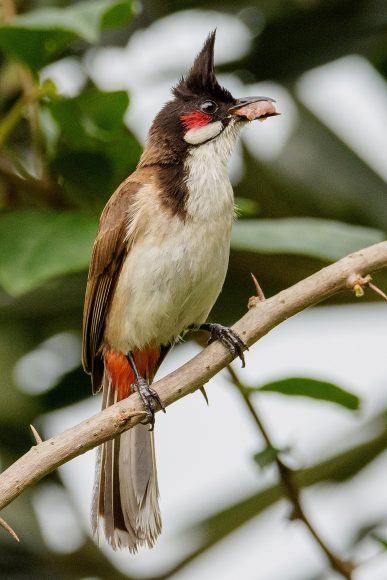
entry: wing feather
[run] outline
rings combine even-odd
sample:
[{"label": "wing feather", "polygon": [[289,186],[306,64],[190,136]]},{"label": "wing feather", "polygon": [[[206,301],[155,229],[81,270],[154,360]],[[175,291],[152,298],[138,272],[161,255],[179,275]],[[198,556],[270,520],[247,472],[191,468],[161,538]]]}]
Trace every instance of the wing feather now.
[{"label": "wing feather", "polygon": [[129,250],[129,243],[127,239],[128,226],[131,219],[134,196],[142,185],[129,179],[123,182],[110,199],[102,212],[99,227],[92,251],[85,297],[83,321],[83,341],[82,360],[85,371],[92,375],[92,384],[94,393],[100,389],[103,372],[103,364],[101,352],[105,321],[112,296],[124,259]]}]

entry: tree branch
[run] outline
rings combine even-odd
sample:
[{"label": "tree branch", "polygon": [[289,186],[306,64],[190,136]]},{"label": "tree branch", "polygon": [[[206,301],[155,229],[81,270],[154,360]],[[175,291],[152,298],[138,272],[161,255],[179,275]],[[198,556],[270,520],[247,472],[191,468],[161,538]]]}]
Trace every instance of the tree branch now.
[{"label": "tree branch", "polygon": [[[119,402],[60,434],[35,446],[0,475],[0,509],[4,508],[27,488],[67,461],[114,437],[139,423],[145,416],[137,393]],[[325,268],[302,281],[253,307],[235,324],[234,329],[242,338],[250,346],[276,326],[291,316],[323,300],[340,291],[353,288],[353,279],[358,280],[371,272],[387,266],[387,242],[382,242],[350,255]],[[233,357],[219,342],[214,342],[203,351],[181,367],[153,385],[165,406],[169,405],[199,388],[230,362]]]}]

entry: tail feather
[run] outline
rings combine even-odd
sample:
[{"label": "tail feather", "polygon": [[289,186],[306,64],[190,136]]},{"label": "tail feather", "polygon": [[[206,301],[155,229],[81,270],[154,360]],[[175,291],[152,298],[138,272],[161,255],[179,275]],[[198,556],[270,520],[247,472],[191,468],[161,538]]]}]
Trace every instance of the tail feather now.
[{"label": "tail feather", "polygon": [[[154,436],[145,425],[140,425],[122,435],[121,439],[125,439],[121,447],[120,456],[120,469],[131,476],[120,480],[121,502],[124,516],[130,514],[135,515],[136,530],[143,543],[152,548],[161,530],[161,516],[158,502],[159,494],[154,449]],[[126,524],[134,525],[132,521],[126,520]]]},{"label": "tail feather", "polygon": [[[154,445],[154,433],[149,431],[147,426],[140,424],[101,446],[97,453],[97,458],[91,517],[93,533],[98,537],[101,527],[107,540],[113,549],[126,548],[135,553],[139,547],[144,545],[152,547],[161,531],[161,518],[158,500],[159,496]],[[103,409],[120,399],[122,394],[130,393],[130,386],[122,384],[124,373],[130,381],[127,371],[120,371],[120,382],[115,386],[111,377],[117,377],[117,364],[112,374],[106,368],[103,378]],[[154,372],[150,373],[147,367],[146,372],[149,379],[153,378]],[[149,362],[142,353],[142,359],[149,367]],[[154,358],[152,354],[152,367]]]}]

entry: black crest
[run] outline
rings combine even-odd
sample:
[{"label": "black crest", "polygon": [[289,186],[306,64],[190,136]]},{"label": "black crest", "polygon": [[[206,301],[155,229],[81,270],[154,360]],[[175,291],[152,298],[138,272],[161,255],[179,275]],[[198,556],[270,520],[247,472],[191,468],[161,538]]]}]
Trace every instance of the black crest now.
[{"label": "black crest", "polygon": [[234,100],[230,92],[226,89],[220,86],[215,76],[214,61],[214,48],[216,32],[214,29],[208,36],[200,52],[197,56],[192,67],[187,76],[182,78],[178,84],[173,90],[173,94],[178,98],[189,99],[196,96],[208,95],[226,102]]}]

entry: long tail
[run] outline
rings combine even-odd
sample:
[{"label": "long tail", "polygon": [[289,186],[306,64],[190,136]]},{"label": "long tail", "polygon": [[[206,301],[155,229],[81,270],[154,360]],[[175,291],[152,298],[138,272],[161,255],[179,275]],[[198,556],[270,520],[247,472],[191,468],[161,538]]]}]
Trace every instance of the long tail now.
[{"label": "long tail", "polygon": [[[113,440],[103,444],[98,450],[91,516],[93,533],[98,537],[101,527],[113,550],[126,548],[135,553],[139,547],[145,545],[152,547],[161,531],[162,525],[158,500],[159,496],[154,444],[154,432],[149,430],[147,425],[138,425]],[[104,355],[105,367],[103,379],[103,409],[129,395],[134,376],[130,366],[125,356],[108,350]],[[156,371],[160,358],[160,349],[150,349],[146,351],[138,351],[134,353],[136,364],[140,373],[151,381]]]}]

